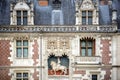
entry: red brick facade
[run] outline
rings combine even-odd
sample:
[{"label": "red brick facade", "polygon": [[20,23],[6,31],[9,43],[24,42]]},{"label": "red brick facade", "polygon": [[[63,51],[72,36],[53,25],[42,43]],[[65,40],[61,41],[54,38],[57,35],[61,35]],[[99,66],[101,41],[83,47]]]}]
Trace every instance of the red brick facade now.
[{"label": "red brick facade", "polygon": [[[38,50],[39,52],[38,48],[39,48],[37,40],[34,40],[34,44],[32,45],[34,54],[33,55],[32,59],[34,60],[34,64],[32,65],[34,65],[38,64],[37,59],[39,59],[39,57]],[[34,69],[34,73],[33,76],[34,80],[38,80],[40,79],[36,76],[40,74],[39,73],[38,71],[35,70],[37,69]]]},{"label": "red brick facade", "polygon": [[111,44],[110,43],[111,40],[106,39],[102,39],[101,41],[102,47],[101,46],[102,54],[102,64],[105,66],[101,69],[107,72],[106,73],[104,77],[104,80],[110,80],[111,70],[110,64],[111,66],[110,61],[111,58],[110,53],[111,55],[110,48]]},{"label": "red brick facade", "polygon": [[[0,65],[1,67],[0,67],[0,80],[10,80],[10,76],[8,74],[9,73],[9,68],[5,68],[10,66],[10,60],[7,58],[10,57],[10,41],[9,40],[0,40]],[[5,66],[5,67],[4,66]],[[3,67],[4,67],[4,68]]]},{"label": "red brick facade", "polygon": [[39,3],[40,6],[48,6],[48,0],[40,0]]},{"label": "red brick facade", "polygon": [[34,64],[32,65],[36,65],[38,63],[37,60],[38,59],[39,59],[38,49],[39,47],[36,39],[34,42],[34,45],[31,47],[33,47],[33,51],[34,53],[32,59],[34,60]]},{"label": "red brick facade", "polygon": [[85,75],[86,73],[86,71],[84,70],[76,70],[75,69],[74,74],[78,74]]},{"label": "red brick facade", "polygon": [[35,70],[37,69],[34,69],[34,73],[33,76],[34,80],[38,80],[40,79],[36,76],[40,74],[39,73],[38,71]]}]

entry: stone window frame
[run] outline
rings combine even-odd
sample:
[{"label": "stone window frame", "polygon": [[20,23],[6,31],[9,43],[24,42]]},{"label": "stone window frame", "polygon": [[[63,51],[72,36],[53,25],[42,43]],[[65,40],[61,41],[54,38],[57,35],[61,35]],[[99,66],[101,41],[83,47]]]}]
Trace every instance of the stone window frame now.
[{"label": "stone window frame", "polygon": [[[28,39],[24,39],[22,40],[20,39],[16,39],[15,42],[15,57],[18,59],[28,59],[30,56],[29,52],[30,46],[29,48],[30,44],[30,41]],[[26,46],[24,47],[28,49],[28,50],[27,54],[28,52],[27,57],[24,57],[23,54],[23,50],[24,46],[22,45],[17,47],[17,41],[23,41],[21,42],[25,41],[26,40],[28,41],[28,46]],[[21,48],[20,47],[22,48],[22,54],[21,52],[22,56],[21,57],[17,57],[17,48]]]},{"label": "stone window frame", "polygon": [[[96,43],[95,39],[87,38],[82,38],[84,39],[80,39],[80,54],[82,57],[82,48],[86,49],[85,51],[86,53],[85,53],[85,57],[88,56],[89,57],[95,56],[95,48],[96,50],[95,45],[96,47],[95,43]],[[88,50],[88,48],[92,49],[92,53],[91,56],[88,55],[88,52],[87,50]],[[87,46],[87,43],[90,41],[92,41],[92,46]],[[82,41],[85,41],[85,46],[83,48],[82,46],[81,42],[82,44]]]},{"label": "stone window frame", "polygon": [[[14,72],[14,78],[15,80],[19,79],[24,80],[25,79],[29,80],[30,78],[30,72],[28,71],[24,71],[20,70],[22,71],[18,70]],[[23,77],[24,72],[25,73],[29,74],[28,75],[28,77]],[[22,75],[21,77],[17,77],[17,73],[21,73]]]}]

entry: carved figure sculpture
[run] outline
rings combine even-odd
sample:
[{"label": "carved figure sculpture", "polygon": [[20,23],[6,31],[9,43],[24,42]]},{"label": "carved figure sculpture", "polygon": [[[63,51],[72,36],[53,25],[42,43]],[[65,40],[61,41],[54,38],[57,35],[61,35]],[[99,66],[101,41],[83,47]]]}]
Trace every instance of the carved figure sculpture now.
[{"label": "carved figure sculpture", "polygon": [[64,74],[65,76],[67,73],[67,67],[59,64],[54,61],[51,61],[50,66],[51,64],[52,69],[52,73],[53,71],[56,76],[56,71],[60,71],[59,70],[61,71],[60,75]]}]

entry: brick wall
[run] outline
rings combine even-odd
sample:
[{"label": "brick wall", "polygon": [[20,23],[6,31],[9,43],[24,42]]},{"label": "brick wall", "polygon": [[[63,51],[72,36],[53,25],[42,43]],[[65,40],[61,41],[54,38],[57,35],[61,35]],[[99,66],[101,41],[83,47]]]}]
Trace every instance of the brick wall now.
[{"label": "brick wall", "polygon": [[[10,57],[10,41],[8,40],[0,40],[0,67],[1,65],[0,72],[0,80],[10,80],[10,76],[8,76],[9,70],[10,69],[6,68],[3,66],[5,66],[9,67],[10,65],[10,60],[7,58]],[[5,68],[1,68],[3,67],[4,67]]]},{"label": "brick wall", "polygon": [[101,46],[102,54],[102,64],[107,65],[111,64],[109,63],[111,58],[110,55],[111,54],[109,46],[110,47],[111,46],[110,41],[111,40],[106,40],[108,39],[104,40],[101,40],[102,48]]},{"label": "brick wall", "polygon": [[48,0],[40,0],[39,3],[40,6],[48,6]]},{"label": "brick wall", "polygon": [[110,53],[111,55],[110,48],[111,44],[110,43],[111,40],[107,39],[103,39],[101,40],[102,48],[101,46],[102,54],[102,65],[104,65],[102,69],[104,71],[106,71],[106,73],[104,77],[104,80],[110,80],[111,70],[110,64],[111,66],[110,61],[111,58]]},{"label": "brick wall", "polygon": [[[33,54],[34,52],[32,59],[34,60],[34,64],[32,65],[37,65],[38,63],[38,61],[37,61],[39,58],[38,50],[39,52],[38,48],[39,48],[37,40],[34,40],[33,49]],[[34,70],[34,72],[33,76],[34,80],[39,80],[39,77],[36,76],[39,74],[38,70],[37,72],[35,68]]]},{"label": "brick wall", "polygon": [[36,76],[39,74],[38,70],[37,72],[35,68],[34,70],[34,72],[33,76],[34,80],[39,80],[39,77]]}]

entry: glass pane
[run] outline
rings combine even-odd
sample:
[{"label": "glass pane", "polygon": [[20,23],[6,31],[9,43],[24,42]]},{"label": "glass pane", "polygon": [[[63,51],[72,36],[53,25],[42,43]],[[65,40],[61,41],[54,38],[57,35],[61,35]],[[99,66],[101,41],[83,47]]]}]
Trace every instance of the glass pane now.
[{"label": "glass pane", "polygon": [[17,16],[21,17],[21,11],[17,11]]},{"label": "glass pane", "polygon": [[23,17],[23,25],[27,25],[27,17]]},{"label": "glass pane", "polygon": [[16,77],[22,77],[22,74],[20,73],[16,73]]},{"label": "glass pane", "polygon": [[92,80],[97,80],[97,75],[92,75]]},{"label": "glass pane", "polygon": [[92,11],[88,11],[88,16],[92,17]]},{"label": "glass pane", "polygon": [[88,20],[88,24],[91,25],[92,23],[92,17],[89,17]]},{"label": "glass pane", "polygon": [[28,40],[24,40],[23,42],[23,46],[28,46]]},{"label": "glass pane", "polygon": [[88,41],[87,44],[88,47],[92,47],[92,41]]},{"label": "glass pane", "polygon": [[81,41],[81,47],[85,47],[86,45],[85,41]]},{"label": "glass pane", "polygon": [[82,16],[86,17],[84,16],[86,16],[86,11],[82,11]]},{"label": "glass pane", "polygon": [[28,57],[28,48],[23,48],[23,57]]},{"label": "glass pane", "polygon": [[86,50],[87,49],[81,49],[81,56],[85,56]]},{"label": "glass pane", "polygon": [[21,43],[22,45],[21,40],[17,40],[16,45],[18,46],[22,46]]},{"label": "glass pane", "polygon": [[23,16],[27,17],[27,11],[23,11]]},{"label": "glass pane", "polygon": [[22,49],[21,48],[17,48],[16,52],[17,50],[17,57],[22,57]]},{"label": "glass pane", "polygon": [[88,56],[92,56],[92,49],[88,49]]},{"label": "glass pane", "polygon": [[28,78],[28,73],[23,73],[23,78]]},{"label": "glass pane", "polygon": [[21,25],[21,17],[17,17],[17,25]]},{"label": "glass pane", "polygon": [[84,17],[82,17],[82,24],[85,25],[86,23],[86,18]]}]

